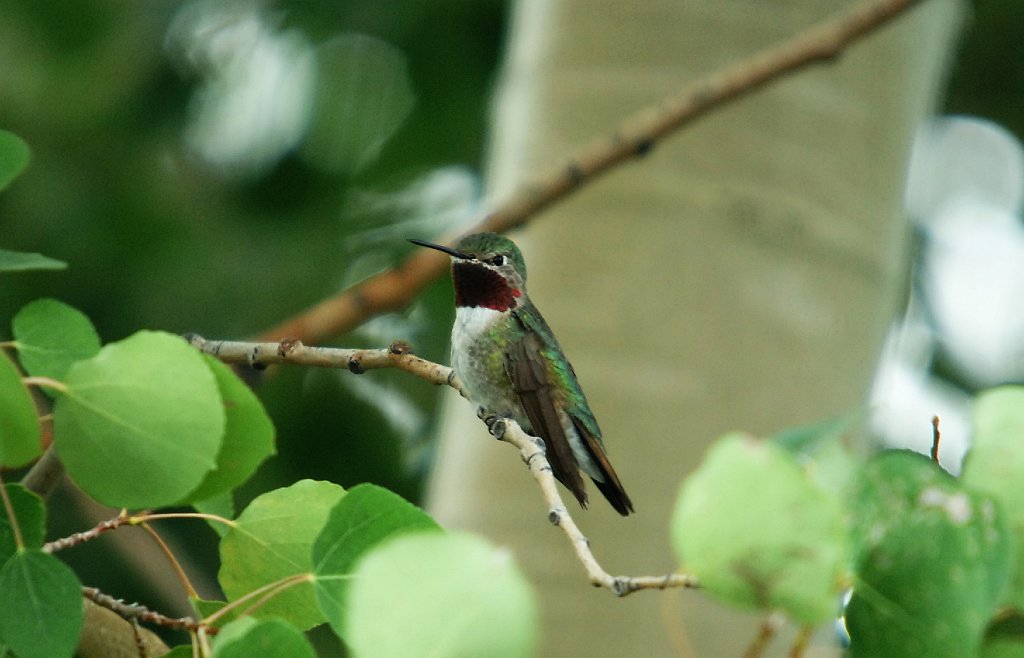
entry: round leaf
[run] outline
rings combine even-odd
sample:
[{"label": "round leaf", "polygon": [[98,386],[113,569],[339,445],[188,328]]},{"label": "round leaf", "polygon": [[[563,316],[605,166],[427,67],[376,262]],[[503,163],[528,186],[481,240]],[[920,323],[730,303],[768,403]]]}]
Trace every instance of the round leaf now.
[{"label": "round leaf", "polygon": [[15,467],[24,465],[39,455],[41,451],[40,429],[35,406],[28,391],[22,382],[20,372],[5,354],[0,354],[0,466]]},{"label": "round leaf", "polygon": [[1024,611],[1024,485],[1024,386],[1005,386],[982,393],[975,401],[972,445],[963,468],[962,479],[965,484],[992,497],[998,501],[1009,522],[1017,547],[1014,574],[1006,602]]},{"label": "round leaf", "polygon": [[[256,589],[291,576],[312,572],[312,546],[324,525],[330,511],[345,493],[341,486],[328,482],[302,480],[289,487],[275,490],[255,498],[236,520],[236,525],[227,532],[220,544],[221,566],[218,580],[230,600],[234,600]],[[254,616],[261,618],[278,615],[304,630],[326,620],[316,604],[311,583],[303,583],[291,587],[254,611]]]},{"label": "round leaf", "polygon": [[357,566],[351,585],[345,622],[347,643],[360,658],[405,658],[411,656],[487,656],[491,658],[514,658],[534,655],[537,626],[537,611],[531,588],[506,550],[496,548],[479,538],[467,534],[418,533],[401,534],[367,553]]},{"label": "round leaf", "polygon": [[303,634],[293,626],[280,619],[270,619],[257,621],[249,617],[234,622],[224,627],[215,639],[213,650],[213,658],[250,658],[256,656],[263,658],[316,658],[315,652]]},{"label": "round leaf", "polygon": [[226,422],[222,445],[217,457],[217,465],[205,478],[198,488],[190,493],[185,502],[201,501],[230,491],[246,481],[263,461],[275,453],[274,436],[274,427],[257,396],[234,373],[228,366],[209,356],[203,356],[215,377],[224,406]]},{"label": "round leaf", "polygon": [[224,429],[225,415],[215,379],[200,355],[179,337],[163,333],[145,331],[104,347],[95,357],[75,363],[68,371],[65,382],[67,389],[56,400],[54,415],[54,440],[67,471],[84,491],[99,501],[115,507],[158,507],[173,504],[195,489],[214,466]]},{"label": "round leaf", "polygon": [[415,530],[441,530],[435,521],[420,509],[387,489],[370,484],[362,484],[353,488],[335,505],[313,547],[313,561],[317,578],[315,583],[316,599],[331,625],[340,636],[343,632],[344,605],[352,569],[360,556],[386,539],[399,533]]},{"label": "round leaf", "polygon": [[17,313],[12,322],[12,327],[20,362],[26,371],[33,376],[43,376],[63,381],[68,369],[74,362],[94,356],[100,351],[100,340],[90,320],[84,314],[70,306],[54,299],[39,299],[28,304]]},{"label": "round leaf", "polygon": [[1010,569],[1011,547],[1007,525],[994,502],[964,489],[959,482],[923,455],[906,451],[885,451],[865,465],[855,499],[855,533],[860,545],[856,584],[846,615],[853,657],[918,656],[949,658],[977,655],[985,630],[1006,587]]},{"label": "round leaf", "polygon": [[705,590],[739,607],[784,611],[800,623],[814,625],[835,616],[847,566],[847,535],[843,516],[835,498],[813,481],[787,452],[775,444],[741,435],[729,435],[714,443],[700,468],[683,483],[672,521],[672,541],[686,572],[696,575]]},{"label": "round leaf", "polygon": [[37,550],[17,552],[0,571],[0,640],[21,658],[69,658],[73,655],[82,626],[83,612],[81,585],[72,570],[55,557]]}]

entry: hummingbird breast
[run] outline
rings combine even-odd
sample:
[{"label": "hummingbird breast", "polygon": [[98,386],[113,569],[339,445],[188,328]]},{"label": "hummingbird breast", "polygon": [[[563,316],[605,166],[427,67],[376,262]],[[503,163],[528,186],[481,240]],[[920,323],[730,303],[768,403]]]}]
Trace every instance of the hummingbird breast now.
[{"label": "hummingbird breast", "polygon": [[511,339],[510,311],[499,311],[483,307],[457,307],[452,333],[452,367],[465,386],[473,402],[491,412],[512,418],[530,432],[529,424],[505,370],[504,359],[504,347]]},{"label": "hummingbird breast", "polygon": [[[536,433],[506,369],[506,352],[510,343],[520,339],[523,331],[512,317],[511,311],[500,311],[483,307],[457,307],[452,334],[452,367],[465,386],[472,402],[490,412],[514,419],[528,434]],[[564,400],[556,404],[559,423],[580,468],[596,481],[603,482],[605,477],[586,450],[570,416],[561,409]]]}]

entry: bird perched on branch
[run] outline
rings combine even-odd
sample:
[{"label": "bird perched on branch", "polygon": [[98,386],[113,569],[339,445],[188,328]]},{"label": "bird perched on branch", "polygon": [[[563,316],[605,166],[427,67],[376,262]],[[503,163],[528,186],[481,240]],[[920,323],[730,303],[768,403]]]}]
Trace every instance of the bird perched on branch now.
[{"label": "bird perched on branch", "polygon": [[610,504],[623,516],[633,512],[633,506],[605,452],[601,432],[573,370],[549,326],[526,294],[526,268],[520,250],[511,240],[491,232],[465,236],[453,248],[416,239],[410,242],[448,254],[453,259],[451,268],[455,292],[456,316],[452,332],[452,367],[463,382],[473,402],[489,412],[515,420],[527,432],[543,439],[554,476],[586,507],[588,500],[581,471],[591,478]]}]

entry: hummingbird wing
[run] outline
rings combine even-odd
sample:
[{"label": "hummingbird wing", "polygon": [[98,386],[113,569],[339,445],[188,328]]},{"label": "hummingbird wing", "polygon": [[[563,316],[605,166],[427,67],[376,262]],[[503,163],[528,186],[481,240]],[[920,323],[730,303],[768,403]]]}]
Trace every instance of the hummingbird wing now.
[{"label": "hummingbird wing", "polygon": [[585,488],[578,465],[561,422],[554,398],[554,389],[549,379],[545,358],[542,352],[543,345],[537,334],[527,329],[520,339],[511,343],[507,352],[505,366],[513,388],[530,422],[532,433],[544,440],[547,450],[547,457],[555,477],[569,489],[585,509],[588,504]]},{"label": "hummingbird wing", "polygon": [[[602,443],[600,430],[590,409],[570,363],[565,358],[552,332],[536,309],[531,308],[529,313],[513,313],[524,329],[522,338],[511,345],[506,362],[506,368],[514,388],[536,434],[545,440],[554,475],[573,493],[583,506],[588,506],[578,460],[573,451],[559,412],[563,408],[591,461],[586,470],[591,471],[591,479],[613,507],[624,516],[633,511],[632,504],[606,454]],[[552,384],[554,377],[559,380],[561,388]]]}]

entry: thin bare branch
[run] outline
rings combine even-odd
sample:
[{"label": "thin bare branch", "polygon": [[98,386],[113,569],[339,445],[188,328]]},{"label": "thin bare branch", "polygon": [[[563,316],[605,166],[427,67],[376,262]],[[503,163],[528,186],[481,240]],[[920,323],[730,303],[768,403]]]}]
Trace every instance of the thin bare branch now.
[{"label": "thin bare branch", "polygon": [[51,554],[95,539],[104,533],[133,523],[131,518],[127,513],[123,512],[116,517],[101,522],[89,530],[73,534],[44,544],[43,551]]},{"label": "thin bare branch", "polygon": [[[537,179],[526,184],[463,233],[487,231],[504,232],[521,225],[546,208],[567,197],[615,167],[648,153],[660,141],[710,112],[807,66],[833,61],[853,43],[915,5],[922,0],[865,0],[845,12],[811,27],[789,39],[709,75],[624,119],[610,134],[595,140]],[[375,315],[406,307],[426,285],[447,271],[448,258],[433,250],[420,250],[396,268],[371,277],[260,333],[255,339],[270,342],[289,338],[317,344],[351,329]],[[457,236],[446,236],[448,242]]]},{"label": "thin bare branch", "polygon": [[[126,620],[135,620],[177,630],[194,631],[201,627],[201,623],[190,617],[176,618],[171,618],[151,610],[137,603],[130,604],[102,592],[96,588],[82,586],[82,592],[86,598],[103,607],[114,612]],[[217,629],[207,629],[207,633],[215,633]]]},{"label": "thin bare branch", "polygon": [[[250,343],[238,341],[215,341],[192,335],[187,338],[193,346],[228,363],[247,364],[255,367],[288,363],[298,365],[346,369],[356,374],[375,368],[399,368],[434,384],[450,386],[466,398],[462,384],[450,368],[420,358],[411,353],[408,346],[397,343],[385,349],[367,350],[307,347],[295,341],[285,341],[281,343]],[[512,420],[500,419],[489,426],[492,433],[516,447],[539,485],[547,504],[549,521],[559,527],[567,537],[593,585],[607,588],[618,596],[624,596],[638,590],[697,586],[695,578],[682,574],[669,574],[657,576],[613,576],[603,569],[591,552],[588,540],[582,533],[565,506],[545,454],[544,441],[528,435]]]},{"label": "thin bare branch", "polygon": [[605,588],[620,597],[642,589],[663,589],[681,587],[698,587],[697,579],[684,574],[668,574],[660,576],[613,576],[602,567],[591,551],[589,540],[585,537],[566,508],[545,453],[545,443],[540,439],[526,434],[516,422],[510,419],[500,419],[490,425],[491,433],[498,438],[515,446],[537,482],[548,508],[548,521],[561,529],[572,546],[592,585]]},{"label": "thin bare branch", "polygon": [[384,349],[357,349],[310,347],[294,340],[261,343],[209,340],[191,333],[185,337],[192,346],[227,363],[242,364],[258,369],[277,364],[291,364],[307,366],[346,369],[357,375],[371,369],[394,368],[404,370],[434,384],[450,386],[466,398],[465,390],[451,368],[425,360],[412,353],[406,344],[397,341]]}]

